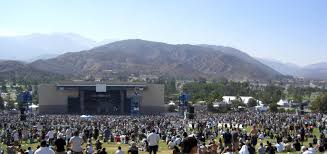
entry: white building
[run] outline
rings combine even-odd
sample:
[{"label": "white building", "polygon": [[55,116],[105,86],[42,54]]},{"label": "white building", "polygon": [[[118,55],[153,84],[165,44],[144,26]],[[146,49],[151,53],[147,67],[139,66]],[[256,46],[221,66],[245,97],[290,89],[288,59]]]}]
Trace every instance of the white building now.
[{"label": "white building", "polygon": [[277,105],[284,107],[288,107],[291,106],[291,101],[280,99],[277,103]]},{"label": "white building", "polygon": [[[262,101],[257,100],[250,96],[241,96],[239,97],[244,104],[248,104],[249,100],[252,99],[256,100],[259,105],[262,105],[263,104]],[[223,97],[223,102],[227,103],[228,104],[232,104],[232,101],[237,99],[237,96],[223,96],[222,99]]]}]

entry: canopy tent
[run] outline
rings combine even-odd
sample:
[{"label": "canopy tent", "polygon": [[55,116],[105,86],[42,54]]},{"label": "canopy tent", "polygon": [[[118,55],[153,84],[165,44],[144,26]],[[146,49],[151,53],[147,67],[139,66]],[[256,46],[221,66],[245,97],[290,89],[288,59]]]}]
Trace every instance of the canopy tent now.
[{"label": "canopy tent", "polygon": [[33,104],[28,107],[30,108],[35,109],[39,107],[38,105]]},{"label": "canopy tent", "polygon": [[173,102],[171,102],[167,105],[171,105],[175,106],[175,103]]},{"label": "canopy tent", "polygon": [[89,115],[82,115],[79,117],[84,118],[93,118],[93,116]]}]

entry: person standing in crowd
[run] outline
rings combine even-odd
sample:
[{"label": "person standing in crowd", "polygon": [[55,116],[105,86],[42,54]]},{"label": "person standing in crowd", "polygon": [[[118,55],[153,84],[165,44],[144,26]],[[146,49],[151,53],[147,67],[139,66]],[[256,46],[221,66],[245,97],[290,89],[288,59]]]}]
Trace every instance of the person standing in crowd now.
[{"label": "person standing in crowd", "polygon": [[57,139],[56,139],[54,143],[56,147],[56,154],[63,154],[67,153],[65,151],[66,142],[63,138],[63,135],[61,134],[59,134]]},{"label": "person standing in crowd", "polygon": [[232,147],[234,152],[236,152],[238,150],[239,144],[239,138],[238,140],[239,135],[237,130],[235,129],[237,128],[233,128],[232,131],[231,136],[232,134]]},{"label": "person standing in crowd", "polygon": [[41,147],[36,150],[34,154],[55,154],[55,153],[52,149],[47,146],[47,142],[46,141],[42,141],[40,145]]},{"label": "person standing in crowd", "polygon": [[229,133],[229,129],[228,128],[224,134],[223,133],[224,145],[226,147],[230,147],[231,145],[232,140],[232,136],[230,132]]},{"label": "person standing in crowd", "polygon": [[197,154],[198,152],[198,142],[196,138],[194,137],[189,137],[185,138],[181,144],[182,150],[181,149],[182,153],[183,154]]},{"label": "person standing in crowd", "polygon": [[54,131],[51,129],[47,132],[46,137],[48,137],[49,145],[53,145],[54,137]]},{"label": "person standing in crowd", "polygon": [[72,131],[70,127],[67,127],[66,131],[65,132],[65,136],[66,142],[70,142],[69,141],[72,135]]},{"label": "person standing in crowd", "polygon": [[83,140],[79,135],[79,133],[80,132],[76,131],[75,130],[74,135],[70,140],[69,143],[71,147],[72,152],[75,154],[82,154],[83,150],[82,148]]},{"label": "person standing in crowd", "polygon": [[104,131],[103,130],[104,142],[106,142],[110,141],[110,132],[111,134],[109,127],[106,127]]},{"label": "person standing in crowd", "polygon": [[151,130],[153,131],[147,136],[147,140],[149,145],[149,154],[152,154],[153,151],[153,154],[156,154],[158,150],[159,147],[158,146],[160,138],[158,134],[155,133],[155,130]]}]

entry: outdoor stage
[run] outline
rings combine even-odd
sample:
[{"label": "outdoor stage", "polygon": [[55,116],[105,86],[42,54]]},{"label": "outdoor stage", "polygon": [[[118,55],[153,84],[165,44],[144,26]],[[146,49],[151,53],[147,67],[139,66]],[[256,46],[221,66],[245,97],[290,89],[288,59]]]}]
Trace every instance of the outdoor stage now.
[{"label": "outdoor stage", "polygon": [[162,113],[165,111],[164,102],[164,86],[157,84],[127,83],[111,83],[89,82],[61,82],[63,83],[51,84],[43,84],[39,85],[39,112],[46,114],[57,114],[61,113],[70,114],[95,114],[118,115],[156,114]]}]

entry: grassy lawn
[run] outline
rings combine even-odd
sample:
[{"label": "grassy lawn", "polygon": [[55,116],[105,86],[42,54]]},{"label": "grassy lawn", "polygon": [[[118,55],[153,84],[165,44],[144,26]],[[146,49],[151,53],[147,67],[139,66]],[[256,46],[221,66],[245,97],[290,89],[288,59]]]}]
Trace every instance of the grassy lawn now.
[{"label": "grassy lawn", "polygon": [[[112,143],[104,143],[103,142],[102,147],[106,148],[106,150],[108,153],[109,154],[114,154],[118,147],[119,146],[121,146],[124,153],[127,153],[128,149],[128,144],[118,144],[114,143],[110,142]],[[159,154],[167,154],[172,153],[172,151],[168,149],[168,147],[164,141],[160,141],[159,146]],[[39,143],[36,143],[32,144],[22,144],[22,148],[25,149],[29,148],[27,147],[32,147],[32,148],[35,152],[36,147],[40,144]],[[0,146],[5,152],[6,154],[6,146],[2,144]],[[146,154],[146,152],[138,152],[141,154]],[[83,144],[83,147],[87,146],[85,145],[87,144]],[[95,145],[93,145],[93,148],[95,148]],[[93,143],[95,143],[94,141]]]},{"label": "grassy lawn", "polygon": [[[110,154],[114,154],[118,146],[121,146],[124,152],[127,153],[128,147],[128,145],[127,144],[107,143],[103,143],[102,146],[106,148],[106,151]],[[172,153],[172,150],[168,149],[168,147],[164,141],[160,141],[159,146],[159,154],[167,154]],[[39,144],[40,143],[37,143],[33,144],[22,144],[23,149],[26,149],[31,146],[34,151]],[[267,141],[271,142],[271,143],[275,144],[276,140],[274,139],[267,138],[262,141],[261,142],[265,145]],[[317,136],[317,137],[321,136],[319,134],[319,130],[315,128],[313,134]],[[312,138],[309,138],[307,142],[302,143],[306,146],[308,146],[311,141],[312,143]],[[3,150],[6,150],[6,146],[2,144],[0,144]],[[249,132],[251,128],[247,128],[245,129]],[[147,152],[138,152],[141,154],[145,154]],[[258,143],[256,149],[259,147],[260,140]],[[83,147],[87,146],[84,143]],[[217,138],[217,142],[218,140],[220,138]],[[92,147],[95,148],[95,145]],[[288,152],[284,152],[285,154]],[[289,153],[293,153],[295,152],[291,152]],[[93,143],[95,143],[94,140]]]}]

